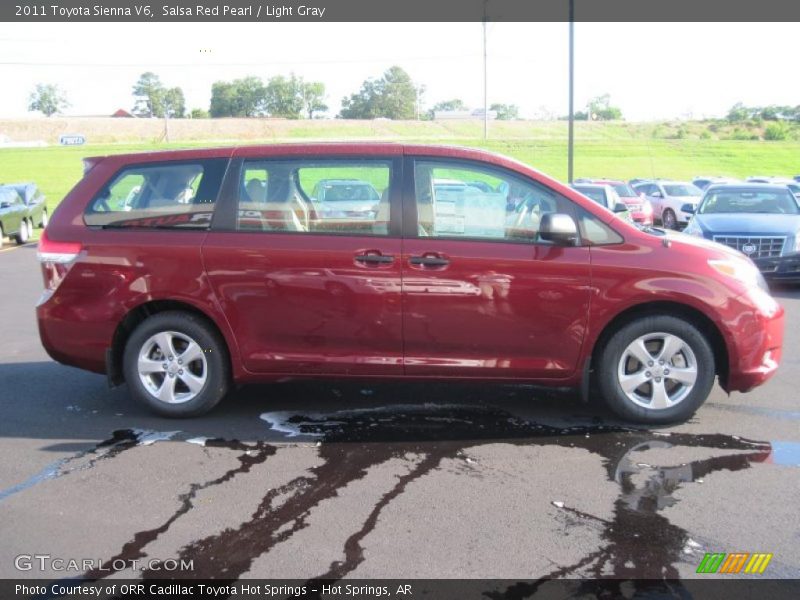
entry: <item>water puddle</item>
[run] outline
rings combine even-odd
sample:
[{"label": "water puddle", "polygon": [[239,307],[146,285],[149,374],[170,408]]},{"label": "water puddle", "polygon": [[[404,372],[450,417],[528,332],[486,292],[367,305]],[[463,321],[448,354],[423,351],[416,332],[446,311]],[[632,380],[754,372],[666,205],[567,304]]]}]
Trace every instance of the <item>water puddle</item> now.
[{"label": "water puddle", "polygon": [[[611,519],[580,512],[554,497],[553,501],[566,525],[591,527],[600,532],[601,546],[575,563],[555,569],[541,580],[564,577],[610,577],[628,579],[678,579],[677,565],[699,546],[686,531],[670,522],[660,511],[678,501],[672,496],[678,488],[700,484],[707,476],[724,471],[734,472],[774,459],[772,444],[717,434],[702,435],[658,432],[599,424],[558,427],[523,419],[498,408],[463,405],[419,404],[307,414],[284,412],[262,414],[266,426],[293,441],[305,437],[316,443],[321,463],[282,486],[266,492],[246,523],[193,541],[178,551],[177,559],[193,559],[195,570],[178,575],[183,578],[213,578],[236,579],[249,572],[255,560],[308,526],[310,512],[376,467],[397,458],[409,461],[408,471],[384,491],[359,528],[351,532],[342,549],[334,554],[327,569],[314,579],[338,579],[349,575],[364,561],[364,539],[374,530],[384,509],[418,479],[438,469],[444,460],[453,459],[469,462],[468,450],[486,444],[508,444],[522,446],[556,446],[586,450],[600,458],[609,478],[620,488]],[[239,465],[216,479],[191,485],[180,497],[180,508],[158,527],[135,534],[107,564],[146,557],[146,547],[192,508],[198,491],[224,484],[274,455],[278,447],[264,442],[247,443],[194,437],[188,442],[236,451]],[[526,597],[536,591],[540,583],[522,583],[490,597]],[[677,457],[686,448],[703,448],[705,458],[681,462]],[[86,580],[109,576],[110,571],[85,573]],[[654,466],[644,458],[655,455],[668,464]],[[787,446],[782,455],[795,457],[798,449]],[[473,458],[471,467],[482,468]]]}]

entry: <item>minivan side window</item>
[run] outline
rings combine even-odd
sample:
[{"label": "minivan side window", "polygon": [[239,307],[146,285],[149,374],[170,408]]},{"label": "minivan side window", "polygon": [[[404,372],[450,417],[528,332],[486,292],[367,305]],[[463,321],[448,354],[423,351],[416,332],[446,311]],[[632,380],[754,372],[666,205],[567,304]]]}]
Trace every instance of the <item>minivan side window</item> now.
[{"label": "minivan side window", "polygon": [[462,163],[433,160],[415,161],[415,185],[418,220],[418,236],[431,237],[500,240],[550,244],[538,237],[539,223],[545,213],[559,213],[574,214],[572,202],[552,190],[512,175],[502,170]]},{"label": "minivan side window", "polygon": [[252,232],[322,233],[336,235],[388,235],[390,216],[389,194],[392,171],[390,161],[355,159],[351,160],[258,160],[245,162],[241,172],[237,216],[237,230]]},{"label": "minivan side window", "polygon": [[84,214],[84,222],[90,226],[132,228],[209,229],[220,185],[227,165],[227,159],[211,159],[206,161],[182,162],[165,162],[157,164],[136,165],[121,169],[89,204]]}]

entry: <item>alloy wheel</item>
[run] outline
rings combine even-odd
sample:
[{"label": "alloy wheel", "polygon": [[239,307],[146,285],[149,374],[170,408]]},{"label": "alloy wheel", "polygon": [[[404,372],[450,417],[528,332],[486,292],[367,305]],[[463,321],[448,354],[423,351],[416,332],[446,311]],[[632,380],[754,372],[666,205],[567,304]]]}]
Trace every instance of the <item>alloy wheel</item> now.
[{"label": "alloy wheel", "polygon": [[618,366],[618,382],[626,397],[638,406],[652,410],[661,410],[673,407],[684,400],[691,393],[698,376],[698,366],[694,352],[684,340],[673,334],[658,332],[640,336],[629,344],[621,355]]},{"label": "alloy wheel", "polygon": [[151,336],[142,346],[138,357],[137,368],[140,380],[147,391],[156,399],[167,404],[178,404],[190,401],[202,391],[208,376],[208,367],[204,351],[200,345],[188,335],[174,331],[164,331]]}]

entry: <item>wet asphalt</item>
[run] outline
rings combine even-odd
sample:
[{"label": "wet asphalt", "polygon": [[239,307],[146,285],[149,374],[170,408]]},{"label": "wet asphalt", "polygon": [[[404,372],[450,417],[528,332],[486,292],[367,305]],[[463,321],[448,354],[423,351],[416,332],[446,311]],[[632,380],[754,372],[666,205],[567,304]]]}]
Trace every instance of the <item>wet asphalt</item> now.
[{"label": "wet asphalt", "polygon": [[[574,396],[525,386],[295,382],[246,387],[233,393],[207,417],[181,421],[156,418],[132,402],[125,387],[109,390],[104,378],[53,363],[39,344],[33,308],[42,286],[33,245],[0,254],[0,578],[163,577],[164,572],[140,569],[143,561],[191,560],[193,567],[170,575],[185,578],[484,578],[519,579],[599,577],[692,579],[705,552],[772,552],[767,574],[772,578],[799,578],[800,566],[800,406],[797,382],[800,377],[800,286],[773,290],[787,311],[783,365],[772,381],[748,394],[727,395],[716,386],[707,404],[688,423],[651,431],[616,421],[602,406],[581,404]],[[92,561],[90,568],[67,573],[48,566],[21,571],[14,566],[17,555],[35,555]],[[526,597],[524,586],[502,597]]]}]

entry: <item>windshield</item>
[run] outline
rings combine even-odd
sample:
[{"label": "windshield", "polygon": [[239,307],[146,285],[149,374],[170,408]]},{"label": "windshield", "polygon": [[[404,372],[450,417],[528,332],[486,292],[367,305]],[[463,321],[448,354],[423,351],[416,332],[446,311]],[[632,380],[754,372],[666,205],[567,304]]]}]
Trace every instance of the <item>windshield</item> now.
[{"label": "windshield", "polygon": [[698,211],[699,214],[735,213],[793,214],[800,214],[797,202],[789,191],[712,191],[707,195]]},{"label": "windshield", "polygon": [[675,184],[671,185],[665,185],[663,186],[668,196],[679,197],[700,196],[702,195],[702,191],[694,185],[688,184]]},{"label": "windshield", "polygon": [[626,183],[622,183],[618,184],[615,184],[612,186],[617,193],[621,198],[637,198],[638,194],[633,190],[631,186]]}]

